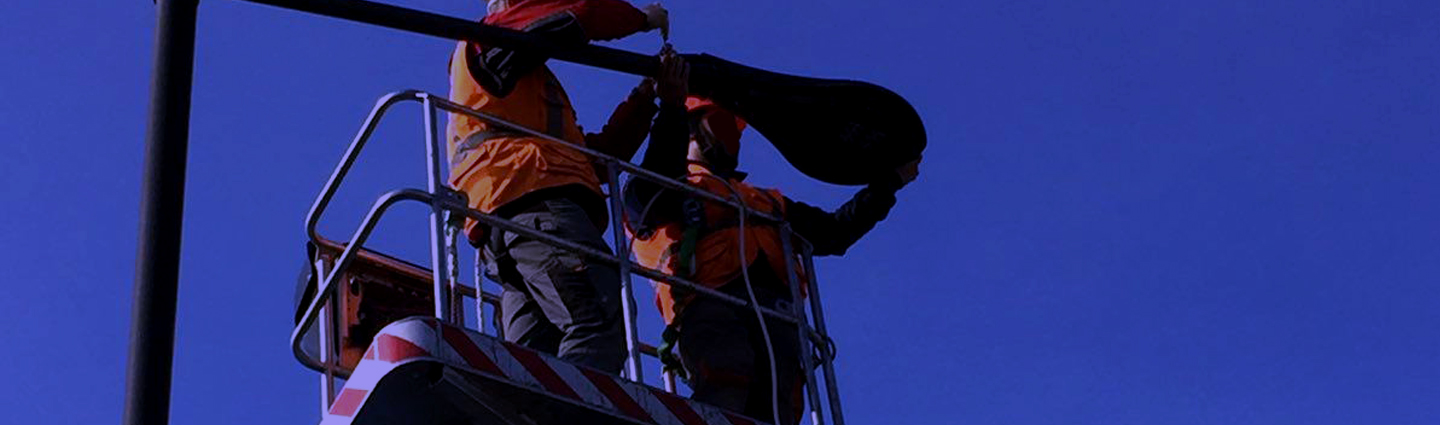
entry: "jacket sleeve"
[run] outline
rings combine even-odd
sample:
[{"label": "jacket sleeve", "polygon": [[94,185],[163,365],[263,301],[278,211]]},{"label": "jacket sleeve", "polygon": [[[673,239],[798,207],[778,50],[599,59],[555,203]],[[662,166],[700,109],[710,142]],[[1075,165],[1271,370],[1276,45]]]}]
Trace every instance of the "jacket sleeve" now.
[{"label": "jacket sleeve", "polygon": [[607,122],[598,133],[590,133],[585,135],[586,146],[606,154],[628,161],[633,157],[645,140],[652,120],[658,111],[653,100],[636,90],[617,106],[610,116]]},{"label": "jacket sleeve", "polygon": [[888,183],[874,184],[859,191],[847,202],[834,212],[827,212],[822,209],[786,198],[786,217],[795,231],[814,245],[814,255],[820,256],[841,255],[879,222],[884,220],[896,202],[895,192],[899,187]]},{"label": "jacket sleeve", "polygon": [[570,11],[575,14],[585,32],[587,39],[592,41],[618,39],[648,29],[648,22],[645,14],[626,1],[620,0],[580,0]]},{"label": "jacket sleeve", "polygon": [[[684,106],[663,105],[651,129],[650,142],[641,165],[645,169],[670,178],[683,179],[687,173],[687,153],[689,137],[689,130]],[[681,220],[684,197],[682,193],[665,189],[650,180],[632,176],[624,188],[625,204],[632,228],[641,230]]]},{"label": "jacket sleeve", "polygon": [[583,37],[563,40],[578,42],[616,39],[649,29],[645,13],[623,0],[523,0],[496,14],[488,15],[483,19],[483,23],[511,29],[526,30],[540,22],[561,19],[560,15],[571,15],[583,31]]},{"label": "jacket sleeve", "polygon": [[[619,38],[647,29],[648,24],[644,13],[622,0],[574,0],[552,1],[532,0],[514,6],[483,20],[486,24],[523,31],[535,37],[562,44],[582,44],[589,41]],[[519,80],[544,63],[548,59],[533,52],[519,51],[506,48],[481,46],[475,43],[466,43],[466,63],[471,75],[487,92],[502,97],[508,96]]]}]

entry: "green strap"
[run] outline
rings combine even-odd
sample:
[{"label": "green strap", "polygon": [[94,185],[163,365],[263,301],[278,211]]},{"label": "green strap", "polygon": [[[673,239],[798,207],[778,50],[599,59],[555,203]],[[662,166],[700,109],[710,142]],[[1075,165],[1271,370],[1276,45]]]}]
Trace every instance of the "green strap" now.
[{"label": "green strap", "polygon": [[[676,272],[687,278],[693,277],[696,272],[694,258],[701,232],[701,227],[687,224],[683,232],[682,240],[675,251],[676,261]],[[674,324],[665,327],[662,333],[662,343],[657,349],[657,356],[661,362],[664,370],[674,374],[682,379],[689,380],[682,364],[674,354],[674,350],[678,341],[679,333]],[[675,292],[683,292],[680,288],[672,286],[667,289],[672,291],[672,296],[677,302],[682,295]],[[678,317],[673,320],[679,321]]]},{"label": "green strap", "polygon": [[669,372],[674,374],[682,379],[688,380],[688,376],[682,364],[674,353],[678,339],[679,333],[673,324],[666,327],[662,333],[662,343],[657,349],[657,356],[661,363],[665,372]]},{"label": "green strap", "polygon": [[693,277],[696,272],[694,261],[694,257],[696,252],[700,231],[699,227],[687,226],[684,231],[682,239],[676,254],[678,257],[676,271],[683,274],[686,278]]}]

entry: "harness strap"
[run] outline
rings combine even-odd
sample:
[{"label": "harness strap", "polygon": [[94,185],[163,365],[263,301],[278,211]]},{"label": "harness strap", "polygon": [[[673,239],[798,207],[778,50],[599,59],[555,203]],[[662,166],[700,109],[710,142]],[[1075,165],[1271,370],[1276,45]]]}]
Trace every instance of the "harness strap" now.
[{"label": "harness strap", "polygon": [[666,326],[662,332],[662,343],[657,349],[657,356],[663,367],[663,371],[672,373],[684,380],[688,380],[689,378],[681,362],[674,352],[678,342],[679,332],[677,327],[673,323]]},{"label": "harness strap", "polygon": [[[684,277],[691,277],[696,273],[695,254],[698,248],[698,240],[716,232],[738,227],[740,222],[738,217],[727,217],[714,221],[707,220],[702,201],[695,198],[687,198],[682,206],[683,212],[683,235],[681,241],[662,254],[660,263],[664,264],[671,256],[677,257],[677,271],[684,273]],[[777,201],[767,194],[767,198],[771,202],[773,211],[780,211]]]},{"label": "harness strap", "polygon": [[[677,257],[676,271],[682,273],[688,278],[694,276],[696,272],[695,255],[699,239],[715,232],[739,227],[739,218],[728,218],[712,222],[707,220],[702,202],[695,198],[687,198],[682,206],[684,218],[683,223],[684,229],[681,241],[661,254],[660,264],[665,264],[671,256]],[[681,322],[678,316],[662,331],[662,343],[657,349],[657,355],[665,371],[673,373],[683,379],[688,380],[689,376],[674,351],[678,342],[679,332],[675,324]],[[678,293],[685,290],[673,285],[668,285],[672,298],[677,300],[688,294]],[[779,211],[777,201],[767,195],[775,210]],[[678,315],[684,315],[682,310]]]}]

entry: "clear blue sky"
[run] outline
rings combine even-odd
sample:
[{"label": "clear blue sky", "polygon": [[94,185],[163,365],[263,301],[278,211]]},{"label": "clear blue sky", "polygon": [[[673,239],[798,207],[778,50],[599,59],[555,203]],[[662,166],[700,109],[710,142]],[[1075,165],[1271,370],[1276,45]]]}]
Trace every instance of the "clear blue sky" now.
[{"label": "clear blue sky", "polygon": [[[797,1],[672,1],[676,43],[682,51],[711,53],[776,71],[874,81],[908,97],[927,121],[931,142],[920,181],[905,190],[891,217],[848,254],[820,262],[831,326],[841,348],[841,383],[852,424],[1436,424],[1440,418],[1440,137],[1440,3],[1432,1]],[[404,87],[446,93],[445,62],[453,43],[228,0],[205,0],[200,13],[173,412],[174,424],[311,423],[316,418],[314,378],[287,354],[294,275],[301,262],[302,215],[376,97]],[[0,400],[8,423],[107,424],[120,420],[134,258],[140,170],[152,47],[153,5],[143,0],[10,2],[0,18],[0,136],[0,194],[6,201],[0,228],[0,268],[4,280]],[[330,235],[348,232],[365,206],[384,189],[423,184],[418,108],[398,109],[322,229]],[[818,204],[835,207],[853,191],[799,176],[751,133],[744,161],[756,180]],[[558,65],[585,124],[593,128],[637,79],[606,71]],[[400,208],[376,241],[381,248],[424,262],[423,207]],[[479,0],[405,0],[399,4],[460,16],[479,16]],[[655,51],[655,35],[616,44],[634,51]]]}]

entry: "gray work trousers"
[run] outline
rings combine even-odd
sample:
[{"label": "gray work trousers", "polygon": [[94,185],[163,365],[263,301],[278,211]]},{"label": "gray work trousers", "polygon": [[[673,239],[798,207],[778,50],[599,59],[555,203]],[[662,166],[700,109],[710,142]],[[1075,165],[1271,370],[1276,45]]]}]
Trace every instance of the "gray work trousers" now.
[{"label": "gray work trousers", "polygon": [[[500,282],[503,288],[501,306],[504,334],[507,340],[557,356],[564,360],[614,374],[619,372],[626,357],[620,298],[620,281],[617,268],[607,263],[589,260],[581,255],[511,232],[493,228],[483,249],[489,279]],[[507,218],[520,224],[554,236],[607,252],[612,252],[602,239],[601,233],[582,206],[569,199],[560,197],[536,201],[534,206]]]},{"label": "gray work trousers", "polygon": [[[693,390],[692,399],[744,414],[765,422],[772,422],[771,395],[771,369],[764,336],[752,309],[733,305],[726,302],[700,295],[686,305],[676,320],[680,358],[689,378],[687,383]],[[794,325],[766,317],[766,323],[770,338],[768,343],[774,348],[779,417],[782,425],[796,424],[803,404],[802,393],[804,382],[799,356],[798,330]],[[784,294],[762,284],[756,291],[757,300],[762,304],[783,311],[789,311],[790,294]],[[732,282],[720,288],[721,292],[744,299],[748,298],[743,282]]]}]

